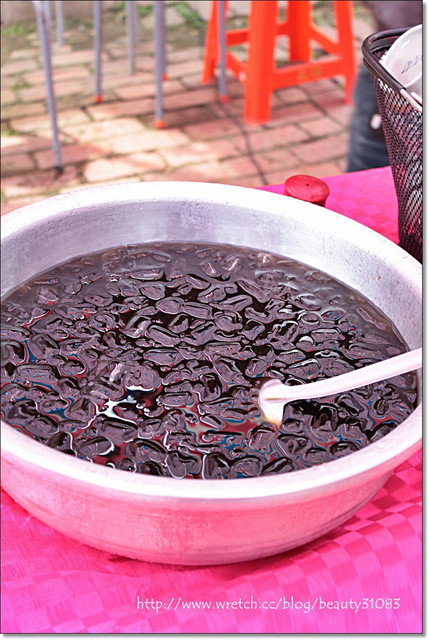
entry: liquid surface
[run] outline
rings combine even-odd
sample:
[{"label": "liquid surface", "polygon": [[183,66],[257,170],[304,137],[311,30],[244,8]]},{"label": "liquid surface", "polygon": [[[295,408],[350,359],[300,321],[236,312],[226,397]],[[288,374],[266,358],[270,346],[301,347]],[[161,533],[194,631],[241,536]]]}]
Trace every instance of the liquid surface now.
[{"label": "liquid surface", "polygon": [[320,272],[291,260],[256,250],[219,245],[160,243],[117,248],[78,258],[40,275],[11,294],[2,303],[2,416],[6,422],[48,446],[89,461],[133,472],[184,478],[235,478],[289,472],[329,461],[356,451],[390,432],[412,412],[417,397],[414,373],[320,400],[291,402],[285,408],[282,424],[276,427],[263,419],[257,404],[258,389],[267,378],[276,377],[287,384],[299,384],[340,374],[401,353],[407,349],[388,319],[360,294]]}]

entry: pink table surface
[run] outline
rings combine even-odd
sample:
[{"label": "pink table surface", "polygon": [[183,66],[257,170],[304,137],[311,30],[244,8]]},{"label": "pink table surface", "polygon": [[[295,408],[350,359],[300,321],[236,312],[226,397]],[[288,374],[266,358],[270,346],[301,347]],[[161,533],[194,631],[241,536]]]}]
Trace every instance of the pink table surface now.
[{"label": "pink table surface", "polygon": [[[422,487],[421,452],[396,469],[379,493],[351,519],[327,535],[298,549],[267,559],[214,567],[179,567],[134,561],[97,550],[62,535],[30,515],[2,490],[2,633],[372,633],[420,633],[422,629]],[[326,207],[362,222],[396,241],[396,198],[390,168],[326,178],[331,191]],[[267,188],[282,193],[282,185]],[[234,531],[232,535],[246,535],[245,531]]]}]

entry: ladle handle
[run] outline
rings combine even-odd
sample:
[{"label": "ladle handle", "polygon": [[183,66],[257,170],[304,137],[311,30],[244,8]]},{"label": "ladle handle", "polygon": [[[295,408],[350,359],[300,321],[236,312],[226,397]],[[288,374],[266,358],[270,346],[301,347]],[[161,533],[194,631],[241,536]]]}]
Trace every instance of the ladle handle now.
[{"label": "ladle handle", "polygon": [[277,380],[271,380],[264,384],[260,392],[260,404],[265,413],[264,407],[265,403],[281,405],[293,400],[318,398],[346,391],[384,380],[422,367],[422,347],[388,359],[343,374],[319,381],[300,385],[286,385]]}]

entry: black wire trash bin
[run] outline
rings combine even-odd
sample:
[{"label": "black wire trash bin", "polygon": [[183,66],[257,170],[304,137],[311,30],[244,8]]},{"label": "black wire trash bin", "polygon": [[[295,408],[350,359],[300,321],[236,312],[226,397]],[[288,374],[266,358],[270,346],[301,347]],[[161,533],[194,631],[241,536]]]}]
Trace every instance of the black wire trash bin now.
[{"label": "black wire trash bin", "polygon": [[423,253],[423,121],[422,105],[380,64],[380,60],[393,44],[407,29],[380,32],[367,37],[362,45],[363,61],[371,73],[385,137],[387,149],[398,200],[398,226],[400,246],[422,263]]}]

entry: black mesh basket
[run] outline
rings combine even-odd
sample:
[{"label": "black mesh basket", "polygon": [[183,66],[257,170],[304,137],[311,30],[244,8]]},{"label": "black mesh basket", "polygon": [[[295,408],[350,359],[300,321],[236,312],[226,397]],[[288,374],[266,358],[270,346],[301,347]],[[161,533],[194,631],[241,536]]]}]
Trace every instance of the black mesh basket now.
[{"label": "black mesh basket", "polygon": [[392,77],[379,61],[392,45],[407,29],[384,31],[369,36],[362,44],[363,59],[372,76],[391,166],[398,200],[399,245],[422,263],[423,229],[422,219],[423,207],[423,166],[422,105],[409,94],[405,88]]}]

